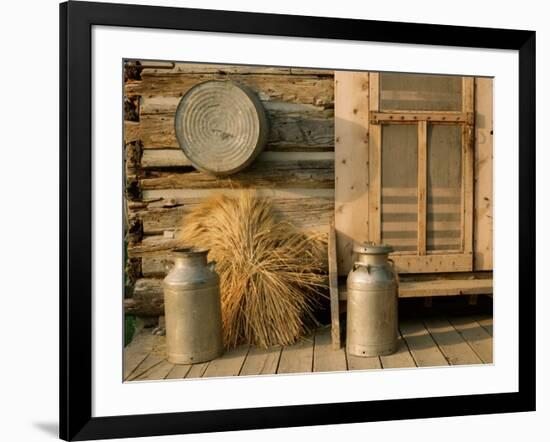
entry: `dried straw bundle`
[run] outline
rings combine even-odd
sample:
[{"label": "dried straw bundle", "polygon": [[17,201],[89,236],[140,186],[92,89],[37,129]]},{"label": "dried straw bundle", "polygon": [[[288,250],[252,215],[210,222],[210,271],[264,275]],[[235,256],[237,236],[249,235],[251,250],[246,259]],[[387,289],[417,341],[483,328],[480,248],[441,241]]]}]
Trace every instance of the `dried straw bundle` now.
[{"label": "dried straw bundle", "polygon": [[290,345],[309,332],[316,323],[313,310],[326,285],[326,277],[323,273],[326,260],[326,250],[320,237],[307,236],[299,232],[289,223],[280,220],[268,198],[256,196],[252,191],[242,191],[236,198],[223,195],[213,196],[184,218],[183,229],[179,237],[181,243],[210,249],[209,258],[215,260],[220,278],[222,305],[222,316],[225,346],[230,348],[242,343],[251,343],[264,348],[274,345]]}]

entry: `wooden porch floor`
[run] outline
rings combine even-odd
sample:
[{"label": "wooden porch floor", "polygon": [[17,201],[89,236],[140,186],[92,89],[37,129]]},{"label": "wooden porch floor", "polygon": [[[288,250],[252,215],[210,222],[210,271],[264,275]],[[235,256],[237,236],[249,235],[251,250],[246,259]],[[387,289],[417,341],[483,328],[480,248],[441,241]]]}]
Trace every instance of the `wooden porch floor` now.
[{"label": "wooden porch floor", "polygon": [[165,337],[153,335],[147,330],[137,335],[124,351],[124,381],[137,381],[208,377],[243,376],[255,375],[337,371],[480,364],[489,364],[493,362],[493,324],[491,316],[479,315],[474,316],[409,319],[400,322],[400,341],[398,351],[392,355],[379,357],[361,358],[346,354],[345,347],[338,350],[332,350],[329,326],[321,327],[311,336],[295,345],[287,347],[274,347],[266,350],[244,345],[229,351],[219,358],[205,363],[189,365],[174,365],[165,360]]}]

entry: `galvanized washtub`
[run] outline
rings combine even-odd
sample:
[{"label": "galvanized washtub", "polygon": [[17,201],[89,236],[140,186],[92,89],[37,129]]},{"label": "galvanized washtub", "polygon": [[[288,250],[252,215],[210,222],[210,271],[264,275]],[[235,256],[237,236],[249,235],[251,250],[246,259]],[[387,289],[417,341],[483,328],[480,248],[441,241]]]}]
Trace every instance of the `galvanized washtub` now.
[{"label": "galvanized washtub", "polygon": [[268,120],[263,105],[255,94],[245,86],[229,81],[206,81],[191,88],[180,100],[175,117],[175,131],[180,146],[186,156],[197,169],[213,175],[229,175],[244,169],[253,162],[263,149],[267,141],[269,130]]}]

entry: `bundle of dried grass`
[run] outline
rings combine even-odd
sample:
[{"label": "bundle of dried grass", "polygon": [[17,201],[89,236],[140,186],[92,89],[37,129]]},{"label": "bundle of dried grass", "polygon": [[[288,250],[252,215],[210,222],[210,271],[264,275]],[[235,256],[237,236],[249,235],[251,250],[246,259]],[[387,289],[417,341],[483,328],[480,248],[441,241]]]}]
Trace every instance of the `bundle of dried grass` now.
[{"label": "bundle of dried grass", "polygon": [[323,273],[326,260],[326,251],[320,235],[314,237],[300,233],[290,222],[280,220],[268,198],[258,196],[250,191],[243,191],[237,196],[216,195],[210,198],[184,218],[182,231],[179,238],[181,243],[210,249],[209,259],[215,260],[220,278],[224,340],[226,347],[230,348],[242,343],[250,343],[264,348],[274,345],[291,345],[317,325],[313,311],[326,287],[326,277]]}]

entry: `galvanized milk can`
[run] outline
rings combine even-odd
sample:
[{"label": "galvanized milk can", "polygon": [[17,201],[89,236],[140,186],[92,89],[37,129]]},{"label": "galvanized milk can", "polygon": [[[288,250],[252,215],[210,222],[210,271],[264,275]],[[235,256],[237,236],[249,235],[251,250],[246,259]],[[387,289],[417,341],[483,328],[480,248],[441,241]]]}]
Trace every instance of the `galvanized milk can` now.
[{"label": "galvanized milk can", "polygon": [[354,252],[358,253],[358,258],[348,276],[347,281],[347,321],[346,344],[347,352],[352,355],[364,357],[386,355],[395,352],[397,345],[398,314],[397,309],[397,278],[394,270],[388,259],[388,254],[392,251],[391,247],[384,245],[375,245],[371,243],[363,243],[354,247]]},{"label": "galvanized milk can", "polygon": [[219,284],[219,278],[214,269],[214,262],[207,263],[208,250],[190,248],[174,249],[174,266],[163,281],[166,330],[167,356],[168,361],[175,364],[188,364],[202,362],[216,358],[223,353],[221,311],[221,304]]}]

